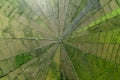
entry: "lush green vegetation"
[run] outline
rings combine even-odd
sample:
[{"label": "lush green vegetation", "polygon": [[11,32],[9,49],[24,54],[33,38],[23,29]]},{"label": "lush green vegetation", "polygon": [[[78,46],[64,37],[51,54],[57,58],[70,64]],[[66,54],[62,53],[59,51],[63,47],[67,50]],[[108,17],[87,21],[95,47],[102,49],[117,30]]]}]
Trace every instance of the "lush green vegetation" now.
[{"label": "lush green vegetation", "polygon": [[27,62],[31,59],[32,59],[32,55],[29,53],[25,53],[23,54],[17,55],[15,58],[15,63],[17,68],[21,66],[21,65],[26,63]]},{"label": "lush green vegetation", "polygon": [[3,72],[1,68],[0,69],[0,78],[3,74]]},{"label": "lush green vegetation", "polygon": [[120,76],[120,65],[115,63],[106,61],[107,60],[102,59],[99,57],[94,56],[88,53],[85,53],[85,52],[73,47],[66,44],[64,45],[67,52],[70,57],[71,60],[75,68],[78,75],[81,80],[119,80]]}]

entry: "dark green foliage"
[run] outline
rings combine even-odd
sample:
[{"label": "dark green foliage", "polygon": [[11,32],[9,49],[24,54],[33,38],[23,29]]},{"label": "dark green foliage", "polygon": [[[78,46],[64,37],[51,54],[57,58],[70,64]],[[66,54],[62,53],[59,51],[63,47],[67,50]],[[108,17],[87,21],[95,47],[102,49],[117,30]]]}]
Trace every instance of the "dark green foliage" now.
[{"label": "dark green foliage", "polygon": [[3,74],[3,72],[1,68],[0,69],[0,78]]},{"label": "dark green foliage", "polygon": [[22,54],[18,55],[15,57],[15,63],[17,68],[21,66],[23,64],[27,62],[31,59],[32,59],[32,55],[27,53]]},{"label": "dark green foliage", "polygon": [[107,61],[99,57],[97,57],[93,55],[87,54],[89,53],[84,53],[84,52],[78,49],[71,46],[65,44],[66,45],[64,45],[67,52],[68,52],[68,56],[69,55],[71,60],[78,75],[81,80],[119,80],[120,78],[120,65],[109,61]]}]

